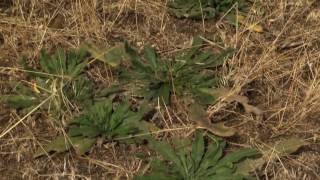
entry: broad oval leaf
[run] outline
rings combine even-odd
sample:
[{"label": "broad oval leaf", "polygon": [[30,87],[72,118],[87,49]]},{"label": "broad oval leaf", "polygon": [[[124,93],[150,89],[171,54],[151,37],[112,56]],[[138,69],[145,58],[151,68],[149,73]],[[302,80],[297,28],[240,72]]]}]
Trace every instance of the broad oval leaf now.
[{"label": "broad oval leaf", "polygon": [[256,156],[261,155],[260,151],[259,151],[255,149],[247,148],[249,149],[242,149],[229,154],[224,157],[218,162],[217,167],[229,166],[227,165],[230,163],[236,163],[246,158],[252,157]]},{"label": "broad oval leaf", "polygon": [[198,169],[198,168],[203,157],[205,152],[205,147],[204,140],[202,132],[198,131],[196,131],[195,139],[193,143],[192,148],[191,157],[194,163],[194,169]]},{"label": "broad oval leaf", "polygon": [[39,157],[51,152],[59,153],[64,152],[70,150],[71,147],[73,147],[78,154],[82,155],[90,150],[91,148],[94,144],[96,140],[94,139],[87,138],[81,137],[70,137],[60,136],[58,137],[50,143],[44,146],[42,150],[42,148],[40,148],[35,152],[34,157],[35,158]]},{"label": "broad oval leaf", "polygon": [[287,155],[288,155],[295,152],[301,147],[307,144],[305,140],[298,138],[292,137],[278,142],[273,146],[274,151],[280,155],[280,156]]},{"label": "broad oval leaf", "polygon": [[275,145],[269,145],[268,147],[264,147],[260,153],[260,154],[264,156],[256,159],[247,159],[237,164],[237,168],[236,173],[242,175],[247,176],[252,172],[256,170],[260,170],[267,161],[273,161],[279,159],[271,154],[276,153],[280,156],[283,156],[288,155],[295,152],[301,147],[307,144],[306,143],[305,141],[301,139],[292,137],[288,139],[277,142]]},{"label": "broad oval leaf", "polygon": [[105,63],[113,67],[117,67],[121,62],[122,59],[124,58],[125,54],[123,46],[116,46],[106,49],[107,48],[101,49],[92,44],[87,44],[83,47],[92,55],[92,57]]},{"label": "broad oval leaf", "polygon": [[154,49],[149,45],[145,45],[144,48],[144,55],[146,60],[149,61],[150,61],[150,63],[154,71],[156,71],[157,67],[157,57]]},{"label": "broad oval leaf", "polygon": [[1,95],[0,98],[0,102],[1,102],[9,106],[10,107],[18,109],[21,108],[27,108],[37,104],[39,102],[38,98],[33,96],[19,95]]}]

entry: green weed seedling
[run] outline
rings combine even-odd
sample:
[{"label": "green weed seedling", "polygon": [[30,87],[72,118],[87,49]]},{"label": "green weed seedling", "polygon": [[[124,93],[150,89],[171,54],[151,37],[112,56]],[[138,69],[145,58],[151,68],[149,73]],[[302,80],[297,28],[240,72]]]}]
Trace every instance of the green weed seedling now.
[{"label": "green weed seedling", "polygon": [[211,19],[228,12],[235,13],[234,9],[235,9],[234,5],[236,4],[238,5],[236,7],[240,10],[246,10],[249,5],[247,1],[248,0],[175,0],[168,3],[169,9],[170,7],[170,12],[178,18],[186,18],[198,20],[202,20]]},{"label": "green weed seedling", "polygon": [[40,66],[39,69],[34,69],[25,65],[25,70],[31,82],[24,81],[27,83],[17,83],[13,94],[3,96],[1,100],[11,107],[19,109],[20,108],[32,108],[46,99],[51,99],[41,108],[49,109],[56,113],[60,112],[61,109],[70,108],[73,104],[82,105],[87,105],[92,103],[92,95],[93,85],[89,79],[83,73],[88,61],[87,54],[85,49],[81,49],[78,51],[73,51],[66,53],[63,49],[59,49],[51,56],[43,50],[41,52],[39,62]]},{"label": "green weed seedling", "polygon": [[220,80],[219,76],[215,71],[217,67],[222,65],[224,62],[234,51],[233,49],[229,49],[223,50],[220,54],[216,54],[209,50],[205,51],[200,50],[204,45],[203,40],[199,37],[195,37],[192,46],[189,51],[186,52],[178,53],[173,60],[158,58],[154,49],[147,45],[144,48],[143,55],[142,57],[132,48],[126,43],[125,48],[126,52],[130,58],[131,66],[128,68],[121,68],[119,77],[120,82],[128,85],[138,94],[148,99],[155,100],[159,98],[162,103],[170,104],[171,96],[174,94],[181,98],[185,97],[186,100],[192,98],[197,100],[203,104],[208,104],[213,103],[216,98],[207,91],[217,86]]},{"label": "green weed seedling", "polygon": [[125,84],[135,91],[135,93],[145,98],[154,100],[160,97],[165,103],[169,103],[170,98],[171,84],[170,78],[169,76],[170,72],[170,68],[168,64],[164,61],[157,57],[154,49],[147,45],[144,48],[144,56],[141,58],[137,51],[136,51],[127,44],[125,44],[125,49],[130,58],[131,65],[128,69],[124,68],[120,69],[120,74],[119,76],[120,82]]},{"label": "green weed seedling", "polygon": [[[105,100],[100,102],[95,103],[88,111],[77,117],[76,117],[69,123],[68,128],[67,135],[58,137],[53,141],[49,144],[44,147],[44,149],[39,149],[35,156],[36,157],[43,155],[47,152],[63,152],[69,150],[72,146],[79,154],[83,154],[89,151],[96,141],[98,137],[108,141],[113,141],[119,139],[119,141],[126,142],[130,143],[132,139],[130,136],[145,130],[144,122],[142,120],[146,110],[143,104],[138,111],[131,110],[131,104],[127,101],[122,102],[118,103],[114,102],[110,99]],[[128,141],[122,141],[121,139],[130,140]]]},{"label": "green weed seedling", "polygon": [[151,173],[134,177],[134,180],[149,180],[154,179],[158,180],[162,179],[169,180],[236,180],[251,178],[248,176],[244,176],[240,174],[237,174],[237,164],[245,159],[261,155],[260,152],[254,149],[243,149],[230,153],[225,153],[224,150],[226,145],[225,141],[214,139],[213,142],[206,144],[202,131],[196,131],[195,138],[190,148],[187,146],[181,146],[178,148],[174,148],[167,143],[149,139],[150,147],[160,155],[163,159],[157,158],[153,159],[151,163]]},{"label": "green weed seedling", "polygon": [[94,137],[101,136],[108,140],[127,136],[131,134],[135,134],[141,130],[139,125],[140,125],[145,109],[141,109],[137,112],[132,111],[130,108],[131,104],[127,101],[119,104],[113,103],[112,100],[106,100],[104,101],[95,103],[95,105],[86,113],[76,118],[70,122],[69,130],[68,133],[71,137],[80,136],[91,138],[96,138]]}]

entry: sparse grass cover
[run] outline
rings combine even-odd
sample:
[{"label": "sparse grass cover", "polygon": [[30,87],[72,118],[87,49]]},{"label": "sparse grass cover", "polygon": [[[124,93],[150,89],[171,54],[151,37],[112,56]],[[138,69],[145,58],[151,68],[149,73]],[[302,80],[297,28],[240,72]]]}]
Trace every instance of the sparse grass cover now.
[{"label": "sparse grass cover", "polygon": [[[163,60],[157,57],[155,50],[148,46],[144,46],[144,58],[142,59],[139,54],[126,43],[123,50],[113,48],[104,52],[88,44],[77,52],[71,52],[66,54],[62,49],[58,49],[53,56],[49,56],[45,51],[41,51],[40,62],[40,73],[33,69],[27,68],[36,79],[30,88],[25,87],[25,91],[17,90],[26,94],[18,95],[8,95],[2,101],[12,107],[19,108],[30,108],[43,101],[48,101],[49,103],[45,105],[45,110],[54,111],[57,119],[67,111],[73,111],[69,108],[78,104],[86,113],[72,120],[67,120],[68,128],[66,146],[61,146],[64,137],[59,137],[42,150],[49,152],[53,151],[60,152],[67,150],[72,146],[76,149],[80,148],[81,154],[88,151],[96,138],[99,136],[107,140],[111,140],[135,134],[139,132],[146,133],[146,125],[140,121],[146,112],[133,113],[130,109],[131,104],[127,101],[119,105],[115,105],[110,98],[102,101],[94,99],[93,83],[84,75],[84,68],[88,64],[87,51],[91,53],[93,57],[101,57],[105,58],[104,62],[108,62],[112,59],[110,65],[120,72],[118,85],[113,86],[96,93],[105,96],[115,88],[115,96],[117,96],[117,89],[126,89],[121,85],[127,85],[132,89],[139,89],[135,94],[139,97],[143,97],[145,101],[149,100],[153,101],[160,98],[165,104],[169,104],[172,93],[182,98],[188,103],[192,103],[194,98],[198,99],[197,103],[208,105],[214,103],[218,97],[208,93],[217,86],[219,79],[218,75],[214,73],[217,67],[222,65],[227,57],[235,50],[229,49],[217,55],[210,51],[204,52],[199,50],[203,45],[203,40],[196,36],[189,51],[179,53],[172,62]],[[129,68],[124,68],[121,57],[130,56],[130,63]],[[36,155],[36,157],[43,155],[40,151]],[[46,91],[43,95],[39,89]],[[110,54],[114,57],[118,58],[111,58]],[[86,146],[82,147],[81,143]],[[139,107],[145,109],[145,107]]]},{"label": "sparse grass cover", "polygon": [[320,150],[319,139],[320,95],[319,30],[319,2],[314,0],[255,1],[245,0],[154,1],[150,0],[138,1],[119,0],[115,1],[88,1],[82,0],[60,1],[56,0],[40,1],[28,0],[22,1],[4,0],[0,5],[0,170],[3,179],[186,179],[244,179],[319,179]]}]

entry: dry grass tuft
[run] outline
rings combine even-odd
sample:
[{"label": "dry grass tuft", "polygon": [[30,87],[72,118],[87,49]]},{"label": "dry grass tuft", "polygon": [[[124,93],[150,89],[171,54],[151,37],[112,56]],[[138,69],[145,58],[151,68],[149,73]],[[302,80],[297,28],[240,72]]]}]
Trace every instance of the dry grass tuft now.
[{"label": "dry grass tuft", "polygon": [[[306,139],[310,144],[295,155],[268,164],[261,173],[264,179],[320,179],[320,140],[320,33],[320,2],[308,0],[259,1],[253,8],[248,18],[248,24],[258,22],[264,26],[265,31],[261,34],[249,32],[242,25],[238,30],[222,22],[218,25],[214,19],[203,23],[187,20],[177,20],[168,14],[165,1],[147,0],[143,1],[123,0],[112,1],[102,0],[73,0],[69,1],[57,0],[6,0],[0,2],[0,94],[11,92],[7,85],[11,81],[24,79],[23,75],[13,69],[19,67],[19,60],[26,56],[30,63],[36,65],[40,49],[53,50],[57,47],[70,48],[78,48],[83,42],[90,41],[102,46],[110,46],[127,40],[134,43],[139,47],[148,42],[164,55],[169,55],[173,52],[184,48],[194,35],[201,34],[213,42],[219,39],[229,46],[236,47],[239,51],[230,62],[228,67],[223,70],[226,85],[232,87],[234,92],[248,96],[253,104],[264,110],[263,118],[247,114],[234,104],[226,106],[219,102],[208,110],[213,120],[226,120],[239,130],[237,137],[228,140],[232,144],[240,146],[259,145],[276,140],[280,137],[295,136]],[[71,152],[33,160],[32,155],[39,146],[55,137],[63,128],[57,126],[48,116],[35,113],[27,118],[0,139],[0,172],[5,179],[55,179],[66,177],[73,179],[127,179],[140,170],[145,169],[145,164],[134,154],[141,153],[150,153],[144,146],[127,146],[115,144],[103,144],[93,149],[88,157],[80,157]],[[161,133],[164,137],[173,136],[182,136],[187,138],[190,133],[190,123],[185,117],[184,113],[165,109],[160,109],[156,121],[169,131]],[[109,68],[100,64],[94,64],[87,73],[101,84],[108,85],[115,80]],[[18,113],[0,105],[0,130],[1,134],[21,118]],[[213,43],[212,48],[222,48],[218,45]],[[9,70],[2,67],[15,67]]]}]

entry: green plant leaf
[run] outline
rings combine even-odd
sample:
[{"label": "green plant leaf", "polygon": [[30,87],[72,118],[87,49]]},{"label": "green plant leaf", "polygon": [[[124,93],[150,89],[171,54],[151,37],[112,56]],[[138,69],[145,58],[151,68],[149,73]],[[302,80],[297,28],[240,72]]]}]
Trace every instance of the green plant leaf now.
[{"label": "green plant leaf", "polygon": [[295,152],[301,147],[307,144],[305,140],[298,138],[292,137],[278,142],[272,147],[274,148],[268,151],[273,151],[281,156],[288,155]]},{"label": "green plant leaf", "polygon": [[260,154],[260,152],[254,149],[244,149],[228,154],[223,155],[223,151],[226,145],[225,141],[213,138],[214,142],[209,144],[206,148],[202,131],[196,131],[194,142],[192,144],[192,148],[185,147],[186,144],[181,147],[174,149],[166,143],[161,141],[159,142],[150,137],[149,142],[150,148],[158,152],[164,159],[153,159],[151,164],[152,170],[150,174],[143,175],[142,177],[153,177],[148,175],[165,174],[171,177],[174,177],[178,179],[198,179],[203,180],[208,179],[244,179],[250,177],[236,173],[237,168],[236,164],[247,158]]},{"label": "green plant leaf", "polygon": [[151,66],[154,70],[155,72],[157,69],[157,57],[154,49],[150,47],[152,46],[149,45],[145,45],[144,47],[144,51],[145,59],[148,61],[150,61]]},{"label": "green plant leaf", "polygon": [[191,157],[194,163],[194,169],[198,169],[199,166],[204,154],[205,150],[205,146],[203,137],[202,132],[198,131],[197,130],[195,137],[194,144],[193,142],[192,148]]},{"label": "green plant leaf", "polygon": [[122,104],[118,106],[116,111],[113,112],[110,119],[110,125],[109,123],[110,129],[114,129],[118,128],[121,123],[123,123],[122,120],[123,119],[125,119],[129,116],[127,115],[131,115],[131,113],[129,113],[129,111],[130,105],[128,104]]},{"label": "green plant leaf", "polygon": [[[54,54],[52,56],[51,54],[51,59],[48,60],[51,62],[52,67],[52,71],[49,73],[53,74],[57,74],[62,75],[67,74],[65,70],[66,70],[65,66],[63,66],[63,63],[66,63],[65,58],[60,58],[64,56],[64,51],[63,50],[62,48],[58,48]],[[61,55],[62,53],[63,55]]]},{"label": "green plant leaf", "polygon": [[70,138],[72,145],[72,146],[75,150],[78,153],[76,154],[82,155],[88,152],[92,147],[95,144],[96,140],[96,139],[89,138],[77,137],[71,137],[71,140]]},{"label": "green plant leaf", "polygon": [[229,154],[223,158],[219,161],[216,167],[219,167],[228,166],[228,164],[232,163],[236,163],[246,158],[252,157],[260,155],[260,151],[259,151],[255,149],[243,149]]},{"label": "green plant leaf", "polygon": [[[2,97],[2,101],[7,101],[9,105],[15,108],[30,108],[50,97],[49,103],[45,103],[41,108],[51,111],[49,113],[57,116],[58,117],[67,109],[71,112],[76,107],[80,109],[86,106],[90,106],[93,101],[93,84],[83,73],[88,60],[86,57],[87,53],[83,49],[67,51],[61,48],[58,48],[53,55],[49,55],[45,50],[41,50],[39,62],[40,64],[39,69],[30,68],[32,67],[26,67],[29,81],[28,86],[21,85],[20,83],[15,83],[14,93],[10,95]],[[22,63],[27,66],[26,59],[24,59]]]},{"label": "green plant leaf", "polygon": [[170,176],[170,175],[162,173],[153,173],[153,174],[141,176],[136,176],[132,179],[135,180],[177,180],[177,178],[173,177]]},{"label": "green plant leaf", "polygon": [[70,149],[71,146],[70,143],[67,139],[67,138],[63,136],[60,136],[58,137],[50,143],[44,146],[43,149],[38,149],[34,155],[34,158],[36,158],[44,155],[48,153],[53,152],[59,153],[64,152]]},{"label": "green plant leaf", "polygon": [[1,95],[0,98],[0,102],[1,102],[8,105],[10,107],[18,109],[23,108],[27,108],[36,105],[38,103],[40,103],[38,98],[37,97],[22,95]]},{"label": "green plant leaf", "polygon": [[175,153],[171,146],[164,142],[158,142],[152,139],[149,139],[149,144],[150,148],[156,151],[160,154],[167,160],[174,162],[175,165],[181,174],[182,174],[186,171],[183,170],[185,170],[180,159],[179,158]]},{"label": "green plant leaf", "polygon": [[81,48],[77,50],[73,50],[67,53],[67,58],[66,62],[67,74],[68,75],[72,78],[76,78],[77,77],[82,73],[83,73],[84,68],[86,67],[88,63],[87,52],[84,47],[81,47]]},{"label": "green plant leaf", "polygon": [[203,39],[199,36],[197,36],[193,38],[193,40],[192,45],[190,49],[187,53],[186,56],[183,56],[183,59],[185,59],[189,62],[192,61],[192,58],[196,53],[202,46],[203,44]]},{"label": "green plant leaf", "polygon": [[57,70],[56,74],[66,74],[68,73],[63,71],[66,70],[67,70],[67,66],[66,64],[67,60],[66,55],[63,49],[62,48],[58,48],[58,50],[57,50],[55,55],[57,60],[56,62],[57,62],[56,70]]},{"label": "green plant leaf", "polygon": [[175,180],[179,180],[182,178],[175,174],[175,168],[173,168],[168,171],[168,164],[158,159],[152,159],[150,163],[150,164],[152,168],[152,172],[149,174],[139,174],[133,177],[133,179],[140,180],[146,180],[151,179],[149,180],[158,179],[162,179]]},{"label": "green plant leaf", "polygon": [[74,80],[67,83],[63,86],[63,92],[66,97],[74,102],[85,105],[91,105],[93,102],[93,83],[87,77],[83,75],[79,75],[78,77],[73,79]]},{"label": "green plant leaf", "polygon": [[162,102],[166,104],[170,104],[170,91],[171,89],[169,84],[165,83],[163,84],[162,84],[158,90],[158,91],[155,92],[155,95],[153,95],[153,99],[160,98],[160,102],[162,105]]},{"label": "green plant leaf", "polygon": [[89,43],[84,46],[87,51],[92,55],[92,57],[105,63],[113,67],[117,67],[121,62],[125,55],[125,52],[123,46],[116,46],[106,49],[101,49],[92,44],[89,44]]},{"label": "green plant leaf", "polygon": [[234,165],[230,163],[229,166],[222,166],[215,169],[215,173],[218,175],[226,177],[231,174],[233,174],[233,173],[235,170],[236,169],[232,166]]},{"label": "green plant leaf", "polygon": [[41,68],[46,72],[51,72],[53,68],[51,65],[50,57],[43,48],[40,52],[40,60],[39,60]]},{"label": "green plant leaf", "polygon": [[213,95],[207,92],[206,90],[211,91],[208,89],[212,89],[210,88],[197,88],[199,89],[195,89],[195,94],[198,101],[200,103],[204,105],[208,105],[213,104],[217,101],[219,97]]},{"label": "green plant leaf", "polygon": [[131,61],[134,67],[141,71],[147,70],[147,68],[142,62],[141,58],[139,56],[138,52],[132,48],[130,46],[126,41],[125,46],[125,51],[131,59]]},{"label": "green plant leaf", "polygon": [[109,64],[113,67],[117,67],[121,62],[121,61],[125,56],[125,52],[123,46],[116,46],[112,48],[105,54],[105,60],[104,62]]},{"label": "green plant leaf", "polygon": [[204,65],[202,65],[202,68],[214,68],[220,66],[222,66],[226,60],[227,59],[234,54],[235,50],[236,49],[231,48],[227,48],[227,49],[222,51],[218,54],[212,54],[212,56],[207,58],[204,62]]},{"label": "green plant leaf", "polygon": [[212,18],[216,16],[215,8],[213,6],[212,1],[204,0],[197,1],[189,0],[175,0],[177,1],[170,2],[169,5],[171,13],[175,15],[178,18],[188,18],[198,20],[204,19],[208,19]]},{"label": "green plant leaf", "polygon": [[178,136],[176,137],[172,137],[171,139],[172,141],[172,145],[175,150],[180,151],[184,151],[185,154],[187,154],[187,153],[192,151],[192,144],[193,146],[192,141],[194,141],[190,138],[182,138]]},{"label": "green plant leaf", "polygon": [[68,137],[60,136],[55,139],[55,140],[48,144],[43,147],[43,150],[42,148],[38,149],[34,155],[34,158],[36,158],[44,155],[51,152],[59,153],[67,151],[72,147],[74,148],[77,153],[81,155],[89,151],[90,149],[94,144],[96,140],[94,139],[85,138],[81,137]]},{"label": "green plant leaf", "polygon": [[127,68],[120,67],[120,71],[119,78],[120,84],[124,84],[128,85],[130,90],[146,99],[155,102],[160,96],[160,100],[170,105],[171,95],[174,94],[179,98],[190,99],[195,99],[202,104],[208,105],[214,103],[217,98],[211,94],[202,90],[213,89],[219,84],[220,79],[213,68],[222,65],[220,61],[224,61],[229,56],[230,52],[226,50],[219,54],[215,54],[209,50],[207,51],[201,51],[200,49],[203,45],[203,39],[197,35],[193,40],[192,46],[190,50],[177,53],[173,60],[165,59],[161,59],[156,56],[155,50],[148,45],[144,46],[144,58],[141,58],[136,50],[130,47],[128,43],[125,43],[125,50],[131,63],[131,66]]},{"label": "green plant leaf", "polygon": [[32,75],[39,77],[56,78],[56,77],[51,75],[59,75],[64,76],[75,77],[80,74],[86,65],[87,60],[85,58],[85,54],[83,54],[82,50],[79,50],[79,52],[75,51],[71,51],[67,53],[62,49],[58,48],[56,52],[51,56],[48,55],[45,51],[46,50],[41,50],[40,57],[40,65],[41,69],[44,73],[48,73],[48,75],[40,74],[36,73],[32,73]]},{"label": "green plant leaf", "polygon": [[[252,1],[248,0],[191,0],[177,0],[168,2],[169,12],[177,18],[186,18],[196,20],[205,20],[215,18],[219,16],[224,16],[228,23],[232,25],[237,26],[239,21],[236,17],[237,14],[247,14],[250,9],[250,4],[252,4]],[[248,29],[257,32],[261,32],[262,30],[261,26],[250,25]]]},{"label": "green plant leaf", "polygon": [[112,99],[107,99],[100,102],[96,102],[88,111],[77,117],[72,120],[69,124],[69,130],[68,134],[73,137],[77,137],[94,138],[101,136],[107,140],[109,140],[125,138],[131,141],[128,137],[136,133],[144,131],[143,130],[141,121],[145,112],[142,104],[139,110],[135,112],[130,109],[131,104],[127,101],[120,102],[119,104],[112,102]]},{"label": "green plant leaf", "polygon": [[168,3],[169,9],[171,13],[172,14],[178,18],[187,18],[197,20],[202,20],[211,19],[216,17],[220,14],[233,13],[231,14],[235,13],[235,8],[231,9],[234,5],[236,2],[237,4],[237,9],[241,11],[246,12],[249,6],[249,3],[245,0],[196,0],[198,1],[192,0],[176,0]]},{"label": "green plant leaf", "polygon": [[301,147],[307,144],[306,143],[305,141],[301,139],[293,137],[292,137],[285,140],[280,141],[272,145],[265,146],[260,153],[262,157],[255,159],[247,159],[237,164],[237,169],[236,173],[242,175],[246,176],[255,171],[256,170],[260,170],[266,162],[274,161],[278,160],[277,156],[274,156],[275,152],[278,156],[285,156],[295,152]]},{"label": "green plant leaf", "polygon": [[58,77],[67,79],[71,79],[75,77],[76,77],[82,73],[87,64],[88,60],[86,57],[86,51],[84,51],[82,47],[78,50],[73,50],[66,52],[62,49],[58,48],[54,54],[50,56],[46,51],[42,49],[40,53],[40,58],[39,60],[40,64],[40,73],[37,73],[39,70],[31,69],[33,68],[28,67],[28,71],[29,70],[34,72],[28,72],[28,74],[33,76],[34,77],[38,77],[54,79],[58,79]]},{"label": "green plant leaf", "polygon": [[112,86],[103,89],[99,91],[95,94],[95,97],[108,97],[110,96],[124,91],[123,87],[120,85],[110,85]]},{"label": "green plant leaf", "polygon": [[215,174],[217,175],[212,175],[207,177],[207,179],[214,180],[248,180],[251,179],[240,175],[235,175],[231,176],[228,174]]},{"label": "green plant leaf", "polygon": [[199,176],[207,176],[216,172],[212,171],[214,172],[209,171],[211,167],[214,167],[222,156],[223,156],[223,149],[225,148],[226,144],[225,142],[217,141],[214,142],[208,146],[208,148],[207,152],[206,152],[202,162],[199,167],[198,172]]},{"label": "green plant leaf", "polygon": [[263,158],[258,158],[256,159],[245,159],[244,161],[240,162],[237,164],[237,168],[235,173],[238,174],[246,176],[249,176],[251,172],[254,172],[256,170],[260,170],[266,162],[267,161]]},{"label": "green plant leaf", "polygon": [[96,127],[88,126],[82,125],[84,126],[76,127],[70,127],[68,131],[68,135],[72,136],[70,137],[82,136],[90,138],[92,138],[96,137],[100,135],[99,129]]}]

